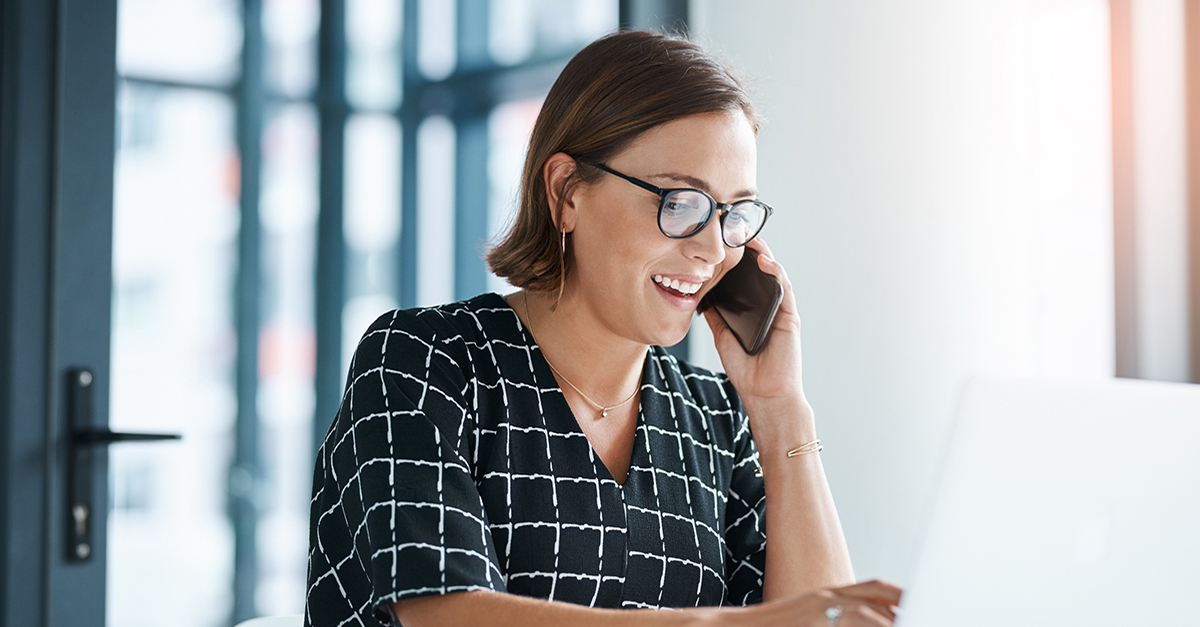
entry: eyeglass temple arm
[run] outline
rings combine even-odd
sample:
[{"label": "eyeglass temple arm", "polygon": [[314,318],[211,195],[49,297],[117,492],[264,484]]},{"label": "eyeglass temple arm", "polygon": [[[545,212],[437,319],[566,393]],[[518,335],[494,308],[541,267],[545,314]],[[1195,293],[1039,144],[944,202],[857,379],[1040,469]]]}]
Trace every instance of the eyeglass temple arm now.
[{"label": "eyeglass temple arm", "polygon": [[602,164],[586,162],[581,162],[600,169],[608,173],[623,179],[637,186],[660,196],[666,195],[663,189],[646,182],[626,175],[616,171]]}]

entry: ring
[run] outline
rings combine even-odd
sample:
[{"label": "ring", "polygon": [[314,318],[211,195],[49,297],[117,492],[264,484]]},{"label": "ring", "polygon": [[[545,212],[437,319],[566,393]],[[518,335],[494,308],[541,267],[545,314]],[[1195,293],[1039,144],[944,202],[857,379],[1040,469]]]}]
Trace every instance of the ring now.
[{"label": "ring", "polygon": [[829,627],[837,627],[838,624],[842,615],[842,610],[841,606],[833,606],[826,609],[825,616],[827,623]]}]

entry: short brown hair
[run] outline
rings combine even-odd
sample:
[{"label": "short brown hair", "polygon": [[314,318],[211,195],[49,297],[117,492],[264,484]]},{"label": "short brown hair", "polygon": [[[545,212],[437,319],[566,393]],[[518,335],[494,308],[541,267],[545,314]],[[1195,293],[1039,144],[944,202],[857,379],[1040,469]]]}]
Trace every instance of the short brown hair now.
[{"label": "short brown hair", "polygon": [[680,37],[649,31],[618,31],[588,45],[570,60],[550,90],[534,125],[523,170],[517,216],[508,232],[486,257],[491,270],[515,286],[537,292],[559,291],[570,265],[570,257],[560,252],[560,235],[555,218],[561,207],[550,213],[542,167],[552,155],[561,152],[576,158],[577,168],[563,189],[579,181],[589,182],[600,176],[600,171],[582,162],[605,163],[642,133],[658,125],[694,114],[728,111],[743,111],[757,135],[761,122],[742,83],[723,64],[694,43]]}]

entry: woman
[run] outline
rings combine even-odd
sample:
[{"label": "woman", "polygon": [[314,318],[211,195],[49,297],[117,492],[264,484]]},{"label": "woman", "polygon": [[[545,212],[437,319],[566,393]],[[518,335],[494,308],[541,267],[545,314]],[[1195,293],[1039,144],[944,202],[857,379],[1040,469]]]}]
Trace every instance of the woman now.
[{"label": "woman", "polygon": [[[530,139],[517,222],[487,258],[494,271],[522,290],[505,298],[494,294],[431,309],[390,312],[371,326],[357,349],[341,410],[319,454],[314,485],[307,624],[500,625],[610,624],[889,625],[900,590],[877,581],[853,586],[847,550],[819,457],[813,415],[800,385],[800,324],[787,275],[757,235],[771,210],[756,199],[756,135],[760,122],[743,88],[719,63],[685,40],[648,32],[621,32],[592,43],[568,64],[548,95]],[[753,357],[745,354],[717,314],[705,312],[728,378],[677,361],[659,347],[681,340],[703,295],[740,260],[747,246],[760,252],[759,267],[782,281],[785,295],[767,348]],[[661,607],[694,608],[678,612],[645,611]]]}]

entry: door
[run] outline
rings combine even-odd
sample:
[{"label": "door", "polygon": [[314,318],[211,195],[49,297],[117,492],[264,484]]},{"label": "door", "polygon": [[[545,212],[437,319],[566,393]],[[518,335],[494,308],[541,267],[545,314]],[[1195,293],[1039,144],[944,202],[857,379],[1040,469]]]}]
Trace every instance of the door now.
[{"label": "door", "polygon": [[[0,382],[4,432],[0,452],[4,496],[1,540],[8,558],[2,573],[4,625],[97,626],[104,624],[106,451],[97,443],[72,447],[70,431],[100,430],[107,424],[112,184],[116,19],[115,0],[5,0],[0,18],[4,61],[0,73],[0,196],[2,202],[0,282],[4,334]],[[84,453],[71,496],[67,468],[73,449]],[[71,501],[84,504],[71,517]]]}]

